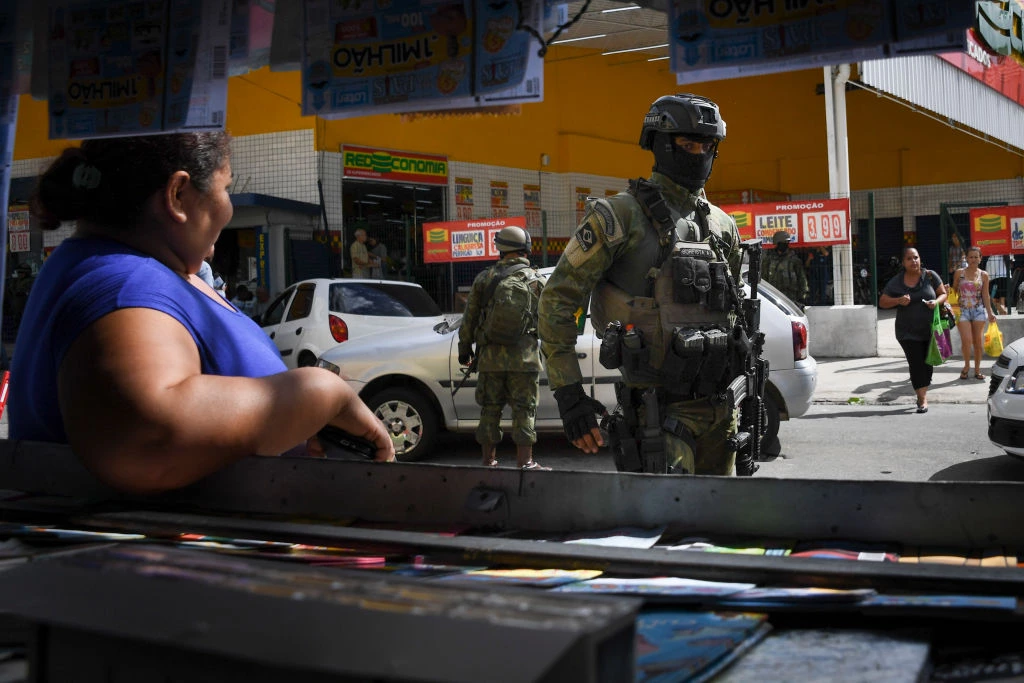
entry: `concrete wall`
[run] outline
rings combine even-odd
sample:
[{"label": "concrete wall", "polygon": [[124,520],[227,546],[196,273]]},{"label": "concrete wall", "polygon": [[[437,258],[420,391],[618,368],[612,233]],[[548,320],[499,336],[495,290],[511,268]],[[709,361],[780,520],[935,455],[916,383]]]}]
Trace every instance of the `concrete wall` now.
[{"label": "concrete wall", "polygon": [[[1017,313],[1010,315],[1004,315],[998,316],[997,324],[1003,336],[1003,343],[1005,347],[1017,339],[1024,337],[1024,315]],[[958,331],[952,331],[950,335],[951,339],[954,358],[962,359],[962,353],[961,340]],[[983,353],[983,366],[992,359]]]},{"label": "concrete wall", "polygon": [[878,355],[878,326],[877,309],[873,306],[864,305],[828,306],[810,306],[806,308],[809,326],[809,350],[811,355],[816,358],[870,357]]}]

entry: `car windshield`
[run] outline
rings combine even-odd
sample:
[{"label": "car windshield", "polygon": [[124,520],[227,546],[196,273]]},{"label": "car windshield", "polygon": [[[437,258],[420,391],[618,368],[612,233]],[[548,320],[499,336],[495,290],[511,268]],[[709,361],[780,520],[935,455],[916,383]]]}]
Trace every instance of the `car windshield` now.
[{"label": "car windshield", "polygon": [[333,312],[372,316],[411,317],[432,317],[442,315],[441,309],[423,288],[399,284],[377,283],[332,283],[330,287],[329,309]]}]

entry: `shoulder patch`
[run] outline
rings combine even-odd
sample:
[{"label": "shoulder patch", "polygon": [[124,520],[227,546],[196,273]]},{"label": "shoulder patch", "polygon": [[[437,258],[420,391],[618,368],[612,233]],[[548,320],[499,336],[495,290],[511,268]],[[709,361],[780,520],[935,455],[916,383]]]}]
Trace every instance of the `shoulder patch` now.
[{"label": "shoulder patch", "polygon": [[583,224],[590,223],[600,230],[608,244],[614,244],[625,237],[623,226],[610,202],[605,198],[599,198],[591,201],[588,206],[588,220]]},{"label": "shoulder patch", "polygon": [[595,202],[594,206],[594,210],[601,215],[605,225],[605,234],[610,238],[615,236],[617,226],[614,215],[610,208],[601,202]]}]

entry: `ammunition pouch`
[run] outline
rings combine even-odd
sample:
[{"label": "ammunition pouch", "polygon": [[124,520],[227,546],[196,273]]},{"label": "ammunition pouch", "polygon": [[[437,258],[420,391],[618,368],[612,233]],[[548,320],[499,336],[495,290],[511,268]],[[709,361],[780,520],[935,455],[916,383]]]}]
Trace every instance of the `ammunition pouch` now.
[{"label": "ammunition pouch", "polygon": [[622,366],[622,349],[621,347],[623,330],[620,321],[612,321],[608,323],[603,334],[599,352],[599,363],[604,367],[608,369],[615,370]]}]

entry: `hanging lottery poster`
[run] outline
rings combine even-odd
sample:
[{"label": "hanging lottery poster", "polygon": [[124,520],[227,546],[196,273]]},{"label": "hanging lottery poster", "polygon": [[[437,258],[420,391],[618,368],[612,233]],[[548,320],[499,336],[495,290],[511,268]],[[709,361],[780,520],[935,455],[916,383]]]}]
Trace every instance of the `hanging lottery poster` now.
[{"label": "hanging lottery poster", "polygon": [[576,225],[582,222],[586,212],[586,204],[590,195],[591,189],[587,187],[575,187]]},{"label": "hanging lottery poster", "polygon": [[529,231],[540,231],[542,220],[541,211],[541,186],[538,184],[523,184],[524,209],[526,221],[526,229]]},{"label": "hanging lottery poster", "polygon": [[801,200],[732,205],[724,205],[719,207],[735,220],[742,240],[758,238],[766,248],[773,248],[772,240],[775,233],[781,231],[789,233],[791,241],[795,246],[826,246],[850,243],[850,208],[848,199],[833,199],[829,200]]},{"label": "hanging lottery poster", "polygon": [[1000,255],[1012,253],[1024,253],[1024,206],[1008,206],[976,208],[970,210],[970,245],[980,247],[983,256]]},{"label": "hanging lottery poster", "polygon": [[508,183],[505,181],[491,181],[490,185],[491,197],[491,215],[494,217],[507,217],[509,208],[508,201]]},{"label": "hanging lottery poster", "polygon": [[454,178],[454,187],[456,211],[456,218],[460,220],[467,220],[473,218],[473,207],[474,203],[473,194],[473,178]]},{"label": "hanging lottery poster", "polygon": [[432,222],[423,224],[424,263],[443,263],[488,260],[495,260],[501,256],[494,245],[494,237],[503,228],[513,226],[526,229],[526,219],[522,216],[501,217],[462,221]]}]

